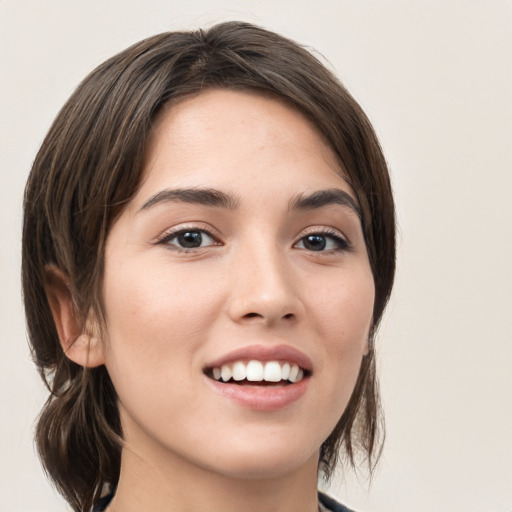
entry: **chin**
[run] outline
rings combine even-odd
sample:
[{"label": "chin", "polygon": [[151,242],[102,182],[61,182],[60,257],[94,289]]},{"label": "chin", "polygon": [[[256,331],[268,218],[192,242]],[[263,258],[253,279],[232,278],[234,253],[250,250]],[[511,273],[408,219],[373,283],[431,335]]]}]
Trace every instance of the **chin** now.
[{"label": "chin", "polygon": [[305,467],[312,468],[316,472],[318,466],[319,450],[307,452],[294,448],[286,450],[281,449],[263,448],[260,446],[254,446],[245,450],[233,450],[227,455],[220,457],[216,457],[215,463],[208,468],[229,478],[253,480],[260,480],[281,478],[300,470]]}]

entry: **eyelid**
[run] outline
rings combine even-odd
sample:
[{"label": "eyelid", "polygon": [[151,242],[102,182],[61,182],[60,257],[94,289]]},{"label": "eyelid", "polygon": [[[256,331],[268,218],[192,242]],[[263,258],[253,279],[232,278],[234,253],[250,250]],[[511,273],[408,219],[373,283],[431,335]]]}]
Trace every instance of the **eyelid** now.
[{"label": "eyelid", "polygon": [[321,234],[330,235],[341,238],[349,244],[349,239],[343,232],[338,229],[332,227],[326,226],[316,225],[314,226],[310,226],[304,229],[301,233],[298,238],[302,238],[303,237],[312,234]]},{"label": "eyelid", "polygon": [[[153,242],[156,245],[164,245],[171,239],[181,233],[188,231],[201,231],[205,233],[213,239],[215,243],[204,248],[215,246],[222,245],[221,237],[217,230],[210,225],[200,222],[186,222],[167,229],[155,238]],[[342,241],[345,247],[338,249],[344,251],[349,251],[353,250],[353,246],[347,236],[337,229],[331,227],[321,226],[310,226],[302,231],[293,244],[294,248],[305,236],[316,234],[333,238]],[[178,252],[189,252],[198,250],[201,248],[189,249],[181,248],[167,244]]]},{"label": "eyelid", "polygon": [[[221,245],[220,235],[216,229],[211,226],[201,222],[186,222],[167,229],[155,238],[153,242],[155,245],[164,244],[175,236],[187,231],[199,231],[204,232],[212,238],[216,242],[214,245]],[[183,251],[187,251],[186,249],[182,249]]]},{"label": "eyelid", "polygon": [[[307,228],[302,232],[292,246],[295,246],[305,237],[309,235],[318,234],[318,235],[327,236],[340,240],[344,243],[345,247],[339,250],[346,251],[353,251],[353,245],[347,236],[340,231],[334,228],[323,226],[312,226]],[[329,252],[328,250],[323,252]]]}]

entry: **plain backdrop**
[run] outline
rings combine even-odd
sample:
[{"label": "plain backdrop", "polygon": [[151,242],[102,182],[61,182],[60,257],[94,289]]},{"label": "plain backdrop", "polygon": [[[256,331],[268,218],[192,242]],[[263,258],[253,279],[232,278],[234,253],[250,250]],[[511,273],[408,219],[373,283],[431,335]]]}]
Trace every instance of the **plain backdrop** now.
[{"label": "plain backdrop", "polygon": [[261,24],[316,49],[363,106],[378,132],[391,169],[399,218],[398,271],[395,292],[378,339],[383,400],[387,418],[387,443],[371,488],[364,476],[338,475],[330,491],[359,512],[503,512],[512,511],[512,29],[512,2],[508,0],[455,1],[283,0],[248,1],[224,0],[0,0],[0,256],[1,260],[0,455],[0,512],[56,512],[68,510],[63,501],[48,485],[35,455],[32,440],[35,417],[47,395],[32,365],[26,341],[20,291],[20,230],[23,187],[33,158],[54,116],[81,79],[103,60],[141,38],[167,30],[195,28],[234,18]]}]

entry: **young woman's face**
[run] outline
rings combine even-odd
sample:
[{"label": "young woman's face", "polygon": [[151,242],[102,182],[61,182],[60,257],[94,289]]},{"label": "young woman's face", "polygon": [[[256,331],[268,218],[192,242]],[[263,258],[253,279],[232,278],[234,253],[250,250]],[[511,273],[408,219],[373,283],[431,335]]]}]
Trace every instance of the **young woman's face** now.
[{"label": "young woman's face", "polygon": [[353,190],[341,176],[342,170],[333,152],[302,115],[282,102],[252,93],[215,90],[184,100],[161,113],[149,144],[142,187],[113,226],[107,242],[103,290],[109,339],[104,343],[104,360],[118,394],[126,447],[141,460],[206,469],[223,475],[251,478],[285,475],[308,465],[316,471],[319,447],[336,425],[350,398],[367,345],[374,298],[374,286]]}]

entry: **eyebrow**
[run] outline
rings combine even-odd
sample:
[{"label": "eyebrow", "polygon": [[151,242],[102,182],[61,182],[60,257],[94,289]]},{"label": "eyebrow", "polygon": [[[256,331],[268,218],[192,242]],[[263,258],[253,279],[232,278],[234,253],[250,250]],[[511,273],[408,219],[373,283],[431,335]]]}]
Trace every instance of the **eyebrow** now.
[{"label": "eyebrow", "polygon": [[[186,188],[182,189],[166,189],[159,192],[149,198],[142,206],[139,211],[145,210],[151,207],[162,203],[173,202],[177,202],[206,205],[207,206],[225,208],[233,210],[239,206],[239,200],[232,196],[216,189],[208,188]],[[315,209],[334,204],[338,204],[350,208],[360,219],[362,216],[361,211],[356,202],[351,195],[342,189],[330,188],[331,189],[319,190],[307,195],[301,194],[290,201],[290,210],[304,210]]]},{"label": "eyebrow", "polygon": [[331,188],[329,189],[316,191],[308,195],[302,194],[290,202],[290,210],[304,210],[315,209],[334,204],[338,204],[350,208],[361,220],[362,216],[360,208],[352,196],[344,190],[335,188]]},{"label": "eyebrow", "polygon": [[218,190],[209,188],[188,188],[184,189],[168,189],[158,192],[147,200],[140,209],[139,211],[147,209],[158,204],[170,202],[177,202],[206,205],[207,206],[235,209],[238,207],[239,202],[236,198]]}]

